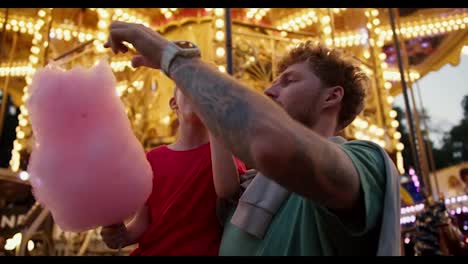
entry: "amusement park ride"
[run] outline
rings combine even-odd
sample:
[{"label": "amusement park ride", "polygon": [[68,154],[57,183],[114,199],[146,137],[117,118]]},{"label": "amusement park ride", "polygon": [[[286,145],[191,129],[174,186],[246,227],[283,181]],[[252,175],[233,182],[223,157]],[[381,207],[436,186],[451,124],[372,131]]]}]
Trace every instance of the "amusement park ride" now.
[{"label": "amusement park ride", "polygon": [[[220,71],[232,75],[252,88],[262,92],[276,76],[276,63],[282,54],[299,42],[305,40],[316,41],[328,46],[340,48],[366,71],[371,78],[365,110],[344,132],[345,138],[371,140],[385,148],[397,165],[401,173],[405,172],[402,154],[404,147],[411,147],[418,165],[417,175],[422,175],[421,182],[428,182],[431,169],[431,157],[426,157],[419,127],[410,125],[413,145],[405,146],[400,142],[401,134],[397,130],[399,124],[392,106],[395,95],[405,93],[407,107],[416,103],[406,95],[412,93],[412,84],[432,71],[436,71],[447,63],[458,64],[462,50],[468,43],[468,8],[383,9],[379,8],[184,8],[134,8],[130,9],[104,8],[0,8],[0,86],[19,110],[18,124],[8,169],[1,172],[1,180],[14,182],[19,192],[29,193],[26,170],[33,138],[25,102],[28,97],[28,87],[36,70],[53,61],[65,68],[81,65],[89,68],[106,55],[118,81],[116,93],[122,100],[136,136],[146,149],[171,142],[177,127],[176,119],[168,105],[175,84],[161,72],[145,68],[133,69],[130,64],[132,53],[115,55],[102,47],[107,37],[107,30],[111,21],[118,20],[144,24],[156,30],[171,40],[188,40],[197,43],[205,60],[215,63]],[[107,249],[100,239],[98,230],[77,234],[60,231],[47,212],[32,201],[30,211],[20,221],[21,235],[9,239],[10,245],[15,243],[16,255],[107,255],[117,253]],[[415,213],[424,209],[423,204],[402,208],[402,224],[415,222]],[[449,203],[464,211],[468,202],[467,196],[448,198]],[[6,115],[2,103],[0,127]],[[410,113],[411,119],[418,123],[417,112]]]}]

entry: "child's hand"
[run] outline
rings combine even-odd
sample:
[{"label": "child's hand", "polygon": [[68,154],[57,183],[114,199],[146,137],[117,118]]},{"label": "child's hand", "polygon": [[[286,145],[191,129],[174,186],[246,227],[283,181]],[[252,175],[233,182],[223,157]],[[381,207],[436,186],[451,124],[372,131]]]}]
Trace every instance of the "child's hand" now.
[{"label": "child's hand", "polygon": [[109,226],[103,227],[101,231],[101,235],[103,239],[103,240],[108,247],[112,249],[116,249],[121,248],[127,246],[128,242],[128,234],[127,229],[124,223],[119,223],[121,224],[117,224]]}]

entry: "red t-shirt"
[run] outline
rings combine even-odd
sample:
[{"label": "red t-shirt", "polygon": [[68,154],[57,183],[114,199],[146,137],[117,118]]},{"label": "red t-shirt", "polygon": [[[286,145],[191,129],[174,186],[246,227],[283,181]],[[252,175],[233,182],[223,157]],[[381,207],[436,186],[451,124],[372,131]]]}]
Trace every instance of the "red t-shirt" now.
[{"label": "red t-shirt", "polygon": [[[158,147],[147,153],[147,157],[153,169],[153,191],[146,203],[150,211],[151,225],[139,240],[139,247],[130,255],[164,255],[168,256],[172,255],[185,256],[203,255],[208,256],[218,254],[221,238],[222,230],[216,214],[216,204],[217,196],[215,192],[213,181],[210,144],[208,143],[194,149],[183,151],[174,151],[165,146]],[[236,160],[239,173],[245,173],[245,165],[240,161]]]}]

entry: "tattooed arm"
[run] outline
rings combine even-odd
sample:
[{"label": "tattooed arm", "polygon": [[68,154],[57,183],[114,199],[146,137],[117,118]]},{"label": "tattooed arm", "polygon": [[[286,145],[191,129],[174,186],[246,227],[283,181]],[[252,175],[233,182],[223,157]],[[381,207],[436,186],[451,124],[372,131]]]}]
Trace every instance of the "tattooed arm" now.
[{"label": "tattooed arm", "polygon": [[[264,96],[249,89],[228,75],[220,73],[217,69],[198,59],[188,59],[177,56],[171,66],[170,75],[180,89],[192,102],[197,113],[211,132],[240,159],[290,190],[310,198],[334,209],[351,209],[357,203],[359,196],[359,179],[356,169],[347,155],[336,145],[295,121],[280,107]],[[125,52],[129,50],[122,42],[131,42],[140,54],[132,59],[133,66],[147,66],[159,69],[162,51],[169,42],[157,33],[141,25],[121,22],[111,23],[109,39],[105,46],[112,48],[114,52]]]},{"label": "tattooed arm", "polygon": [[247,88],[231,77],[220,73],[214,68],[198,59],[188,59],[179,57],[174,61],[170,71],[171,77],[184,94],[191,100],[199,115],[212,133],[218,137],[239,157],[250,165],[287,188],[293,191],[323,203],[331,208],[340,209],[348,209],[354,205],[359,195],[359,178],[356,170],[350,160],[340,148],[294,120],[280,107],[264,96]]},{"label": "tattooed arm", "polygon": [[210,139],[211,155],[214,187],[217,195],[219,198],[228,200],[238,197],[240,190],[240,186],[238,169],[234,158],[231,152],[224,147],[218,140],[215,136],[210,133]]}]

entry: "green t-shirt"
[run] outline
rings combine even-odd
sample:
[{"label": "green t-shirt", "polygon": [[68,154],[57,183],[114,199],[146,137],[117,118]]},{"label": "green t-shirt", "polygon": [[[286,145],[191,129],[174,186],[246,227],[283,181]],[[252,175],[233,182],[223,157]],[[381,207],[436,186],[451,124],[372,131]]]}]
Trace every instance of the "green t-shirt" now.
[{"label": "green t-shirt", "polygon": [[357,223],[354,219],[338,217],[328,209],[302,196],[292,193],[275,215],[263,239],[259,239],[247,233],[230,223],[234,211],[233,207],[225,224],[219,255],[226,256],[288,256],[300,255],[304,256],[313,255],[376,255],[378,244],[385,188],[385,168],[384,161],[379,149],[368,143],[360,141],[353,141],[341,145],[342,149],[349,155],[360,176],[360,182],[366,218]]}]

